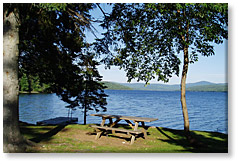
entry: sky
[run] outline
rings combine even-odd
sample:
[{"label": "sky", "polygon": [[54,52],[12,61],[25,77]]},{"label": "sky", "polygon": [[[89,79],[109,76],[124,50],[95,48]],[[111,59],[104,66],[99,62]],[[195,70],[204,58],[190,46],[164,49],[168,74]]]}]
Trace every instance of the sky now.
[{"label": "sky", "polygon": [[[202,81],[207,81],[215,83],[227,83],[227,48],[227,42],[226,40],[223,44],[217,45],[214,46],[215,54],[216,55],[208,57],[200,56],[199,54],[199,60],[193,64],[190,64],[187,76],[187,83],[192,83]],[[119,70],[119,67],[113,66],[109,69],[105,69],[105,65],[100,65],[98,68],[99,72],[103,77],[103,81],[108,81],[122,83],[126,83],[127,81],[126,72],[123,70]],[[180,68],[180,72],[179,77],[175,75],[171,78],[167,84],[180,84],[181,76],[182,65],[181,63]],[[91,14],[95,17],[102,17],[102,14],[99,9],[96,8],[95,10],[91,11]],[[87,38],[90,42],[94,40],[94,36],[89,32],[86,34]],[[104,4],[100,7],[102,7],[104,11],[110,11],[110,7],[109,7],[105,4]],[[95,24],[94,25],[94,26],[97,30],[96,34],[99,35],[102,30],[102,29]],[[165,83],[155,80],[151,80],[150,83]],[[177,56],[180,58],[181,62],[182,64],[183,63],[182,57],[182,53]],[[137,80],[132,80],[131,83],[137,82]],[[141,81],[139,82],[143,83],[145,82]]]}]

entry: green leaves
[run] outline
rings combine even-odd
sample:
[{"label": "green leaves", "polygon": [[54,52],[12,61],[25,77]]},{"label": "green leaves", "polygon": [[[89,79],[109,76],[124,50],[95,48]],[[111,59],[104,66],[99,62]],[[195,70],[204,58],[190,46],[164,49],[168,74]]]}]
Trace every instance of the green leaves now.
[{"label": "green leaves", "polygon": [[[99,74],[96,68],[97,63],[94,59],[95,53],[91,51],[92,47],[85,40],[85,29],[89,29],[91,26],[89,11],[95,6],[92,4],[28,4],[26,5],[22,5],[20,9],[21,13],[20,40],[19,46],[20,50],[19,65],[22,72],[26,74],[39,79],[39,83],[44,83],[49,85],[49,90],[57,94],[64,101],[75,107],[82,107],[84,97],[90,97],[90,101],[87,101],[89,109],[94,109],[97,111],[101,109],[105,110],[106,100],[106,96],[103,91],[104,87],[102,84],[98,83],[102,78]],[[88,82],[91,86],[87,86]]]},{"label": "green leaves", "polygon": [[41,3],[39,4],[32,4],[35,6],[41,8],[39,9],[43,9],[49,11],[65,11],[67,6],[67,4],[65,3]]},{"label": "green leaves", "polygon": [[[209,56],[214,55],[214,50],[211,44],[213,42],[219,44],[223,42],[223,39],[227,39],[227,4],[194,4],[190,3],[172,4],[168,3],[164,4],[114,4],[113,11],[105,21],[105,24],[108,24],[108,30],[104,35],[106,36],[102,40],[98,40],[98,44],[107,41],[109,45],[114,45],[114,52],[111,53],[119,55],[107,56],[106,63],[118,65],[127,72],[128,81],[135,79],[145,81],[146,83],[150,80],[155,78],[167,82],[170,77],[174,74],[178,75],[180,62],[176,54],[179,54],[184,48],[188,48],[190,53],[190,63],[195,63],[198,59],[198,55]],[[101,49],[100,53],[108,53],[107,50],[102,51]],[[118,44],[119,40],[122,44]]]}]

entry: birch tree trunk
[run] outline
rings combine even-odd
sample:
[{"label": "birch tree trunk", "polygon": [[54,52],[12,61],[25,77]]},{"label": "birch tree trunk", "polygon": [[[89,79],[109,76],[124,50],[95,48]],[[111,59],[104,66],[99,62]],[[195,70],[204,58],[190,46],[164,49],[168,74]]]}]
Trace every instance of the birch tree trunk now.
[{"label": "birch tree trunk", "polygon": [[24,147],[24,140],[21,134],[20,135],[19,122],[18,99],[18,94],[19,90],[18,85],[18,57],[19,53],[18,46],[19,42],[18,21],[17,22],[18,12],[17,7],[14,7],[12,10],[4,9],[3,30],[3,150],[5,153],[14,152],[24,152],[25,148]]},{"label": "birch tree trunk", "polygon": [[[184,42],[183,49],[184,55],[183,60],[183,67],[181,81],[181,102],[182,110],[184,121],[184,131],[187,138],[189,140],[191,139],[190,132],[189,126],[190,128],[188,112],[186,101],[186,82],[188,69],[189,63],[188,45],[185,45],[185,43],[188,43],[189,39],[189,23],[190,22],[186,21],[186,38],[185,35],[181,35],[182,41]],[[186,20],[186,14],[184,9],[183,12],[183,16]],[[179,24],[179,29],[181,32],[182,28],[182,27],[180,23]],[[180,15],[180,10],[178,10],[178,15]]]},{"label": "birch tree trunk", "polygon": [[187,137],[189,134],[189,119],[187,107],[186,100],[186,81],[188,69],[189,60],[188,53],[188,49],[186,46],[184,49],[184,61],[182,74],[181,81],[181,102],[183,115],[184,121],[184,130]]}]

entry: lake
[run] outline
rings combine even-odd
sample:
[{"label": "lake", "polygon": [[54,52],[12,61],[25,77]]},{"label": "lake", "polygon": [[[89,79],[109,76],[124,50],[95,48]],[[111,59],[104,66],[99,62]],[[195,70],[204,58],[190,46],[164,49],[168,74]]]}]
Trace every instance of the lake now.
[{"label": "lake", "polygon": [[[97,113],[114,114],[132,116],[136,116],[157,118],[159,119],[145,125],[165,127],[175,129],[183,129],[183,118],[180,100],[180,91],[151,91],[129,90],[105,90],[105,93],[108,94],[107,103],[108,101],[107,112],[99,112]],[[191,130],[210,131],[228,133],[228,92],[187,92],[186,96]],[[54,94],[20,94],[19,99],[19,119],[22,121],[34,124],[38,121],[58,117],[67,117],[68,113],[68,109],[64,107],[68,105],[62,101]],[[78,123],[83,125],[83,111],[79,109],[73,112],[73,117],[78,117]],[[91,116],[87,116],[87,123],[101,123],[101,118]],[[88,115],[95,113],[95,111],[89,111]]]}]

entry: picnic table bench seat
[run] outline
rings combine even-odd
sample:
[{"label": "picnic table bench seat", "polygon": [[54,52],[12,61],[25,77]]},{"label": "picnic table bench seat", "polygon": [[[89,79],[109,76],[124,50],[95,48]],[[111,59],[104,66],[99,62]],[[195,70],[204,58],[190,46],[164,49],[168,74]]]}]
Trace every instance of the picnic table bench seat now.
[{"label": "picnic table bench seat", "polygon": [[98,129],[101,129],[115,131],[124,132],[128,133],[139,134],[144,133],[140,130],[138,130],[136,131],[130,130],[118,128],[116,128],[104,126],[91,125],[91,127]]}]

